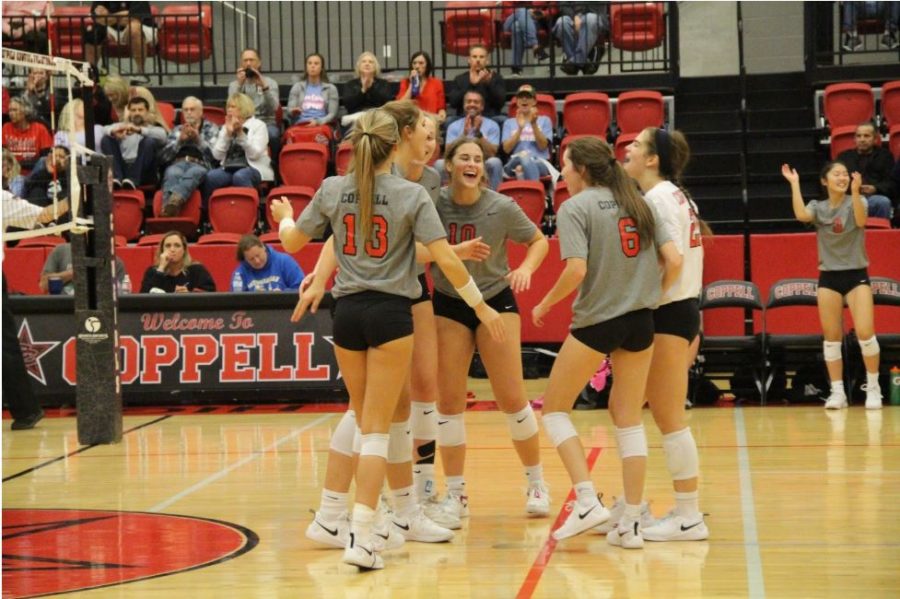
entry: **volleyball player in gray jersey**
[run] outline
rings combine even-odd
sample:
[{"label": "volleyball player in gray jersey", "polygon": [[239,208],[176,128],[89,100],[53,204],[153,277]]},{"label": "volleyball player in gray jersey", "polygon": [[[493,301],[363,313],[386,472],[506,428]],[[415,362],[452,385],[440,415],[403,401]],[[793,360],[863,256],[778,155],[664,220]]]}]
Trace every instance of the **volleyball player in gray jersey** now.
[{"label": "volleyball player in gray jersey", "polygon": [[[504,336],[504,325],[496,311],[488,307],[464,266],[450,248],[432,203],[422,188],[389,173],[399,136],[396,121],[383,111],[374,110],[358,119],[350,136],[354,149],[352,175],[327,179],[295,224],[290,203],[285,199],[272,201],[272,213],[279,224],[279,236],[286,250],[294,253],[331,224],[340,269],[332,293],[336,300],[334,314],[334,349],[361,431],[356,500],[343,561],[369,570],[385,567],[371,533],[389,452],[410,448],[389,448],[388,430],[412,357],[413,331],[411,302],[422,293],[416,275],[416,239],[426,244],[438,264],[499,340]],[[324,292],[324,278],[318,278],[304,291],[291,318],[296,322]]]},{"label": "volleyball player in gray jersey", "polygon": [[831,393],[825,404],[826,409],[846,408],[848,403],[843,384],[842,341],[842,313],[845,298],[851,313],[867,374],[865,408],[874,410],[882,408],[882,395],[878,380],[880,360],[880,348],[875,334],[873,297],[867,269],[868,263],[864,240],[864,229],[867,218],[867,203],[860,193],[863,178],[856,171],[851,176],[843,162],[829,162],[821,171],[820,182],[827,197],[821,200],[812,200],[804,206],[797,172],[786,164],[782,166],[782,174],[791,186],[793,211],[798,221],[812,224],[816,230],[820,274],[817,293],[817,303],[824,336],[823,353],[831,383]]},{"label": "volleyball player in gray jersey", "polygon": [[[436,207],[452,244],[479,237],[492,248],[491,255],[481,262],[466,262],[467,269],[482,290],[487,303],[500,312],[508,333],[503,341],[493,340],[442,272],[434,271],[434,311],[437,323],[439,372],[438,443],[448,488],[446,497],[439,507],[427,510],[428,515],[439,524],[452,528],[461,528],[461,518],[468,516],[468,501],[464,477],[466,443],[464,419],[468,370],[476,347],[487,372],[496,402],[506,416],[514,446],[524,467],[527,480],[526,514],[545,517],[549,513],[550,501],[541,463],[537,420],[526,397],[521,360],[521,322],[514,294],[530,288],[531,277],[548,253],[549,245],[545,237],[513,199],[485,188],[484,149],[483,141],[463,138],[447,147],[445,163],[451,184],[442,191]],[[509,269],[506,247],[507,240],[526,245],[528,249],[522,264],[514,270]]]},{"label": "volleyball player in gray jersey", "polygon": [[[568,519],[552,534],[559,541],[595,527],[610,518],[610,512],[599,502],[586,462],[584,449],[569,416],[574,400],[605,356],[611,354],[614,378],[609,405],[623,468],[625,510],[617,526],[606,535],[610,544],[627,548],[642,548],[640,521],[647,451],[647,444],[641,416],[647,377],[651,361],[654,330],[652,311],[677,274],[678,253],[655,209],[641,198],[627,174],[616,161],[609,145],[599,138],[584,137],[570,143],[564,157],[563,176],[573,196],[561,205],[557,220],[562,260],[567,261],[564,270],[550,291],[532,311],[533,322],[539,327],[552,306],[578,289],[571,328],[552,369],[544,397],[543,423],[571,478],[577,496]],[[659,257],[664,262],[663,274],[659,273]]]}]

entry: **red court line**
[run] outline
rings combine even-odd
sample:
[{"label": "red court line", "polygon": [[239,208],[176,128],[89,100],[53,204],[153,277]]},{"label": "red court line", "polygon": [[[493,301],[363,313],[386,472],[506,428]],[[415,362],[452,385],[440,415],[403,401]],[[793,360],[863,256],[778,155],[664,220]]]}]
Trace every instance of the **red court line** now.
[{"label": "red court line", "polygon": [[[529,599],[533,594],[539,582],[545,568],[548,564],[558,542],[549,534],[548,538],[537,556],[516,597],[518,599]],[[575,490],[571,488],[554,523],[551,528],[551,533],[562,525],[568,515],[566,506],[575,499]],[[593,447],[587,457],[588,471],[592,471],[597,459],[602,451],[601,447]]]}]

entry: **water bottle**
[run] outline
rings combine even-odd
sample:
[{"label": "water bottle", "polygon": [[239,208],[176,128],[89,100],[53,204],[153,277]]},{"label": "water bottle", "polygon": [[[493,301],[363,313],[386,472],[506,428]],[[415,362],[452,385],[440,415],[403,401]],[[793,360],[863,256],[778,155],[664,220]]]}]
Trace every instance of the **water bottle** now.
[{"label": "water bottle", "polygon": [[126,273],[124,277],[119,286],[119,291],[120,295],[128,294],[132,294],[132,284],[130,278],[130,276]]},{"label": "water bottle", "polygon": [[236,270],[233,276],[232,281],[232,287],[231,285],[232,292],[238,293],[243,291],[243,283],[241,274],[239,270]]},{"label": "water bottle", "polygon": [[418,98],[420,91],[420,78],[417,72],[411,79],[411,94],[412,98]]},{"label": "water bottle", "polygon": [[890,399],[889,401],[890,405],[900,405],[900,367],[895,366],[890,369]]}]

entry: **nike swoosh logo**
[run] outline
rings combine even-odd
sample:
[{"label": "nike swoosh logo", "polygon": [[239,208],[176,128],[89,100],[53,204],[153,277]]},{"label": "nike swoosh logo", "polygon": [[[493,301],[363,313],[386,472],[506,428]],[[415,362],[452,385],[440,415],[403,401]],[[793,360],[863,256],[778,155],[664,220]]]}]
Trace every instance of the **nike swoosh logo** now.
[{"label": "nike swoosh logo", "polygon": [[401,529],[405,531],[409,531],[410,529],[410,525],[408,524],[404,526],[395,521],[393,521],[394,525]]},{"label": "nike swoosh logo", "polygon": [[447,423],[450,421],[446,420],[442,421],[439,420],[437,423],[438,425],[442,425]]},{"label": "nike swoosh logo", "polygon": [[377,533],[376,531],[375,535],[387,541],[389,537],[389,534],[385,534]]},{"label": "nike swoosh logo", "polygon": [[682,524],[680,528],[681,528],[681,531],[686,531],[691,529],[701,524],[702,520],[687,527]]},{"label": "nike swoosh logo", "polygon": [[488,212],[487,211],[486,216],[492,216],[498,214],[497,210],[492,212]]},{"label": "nike swoosh logo", "polygon": [[[373,551],[363,546],[358,546],[360,548],[364,551],[370,556],[374,556],[374,555]],[[355,537],[354,533],[350,533],[350,537],[351,541],[350,546],[352,547],[356,547],[355,538]],[[386,540],[386,537],[382,537],[385,538]]]},{"label": "nike swoosh logo", "polygon": [[317,521],[315,522],[323,529],[331,535],[336,537],[338,534],[338,529],[334,529],[334,530],[330,529],[319,522]]},{"label": "nike swoosh logo", "polygon": [[589,515],[597,506],[596,505],[591,508],[585,512],[583,513],[578,514],[579,518],[579,519],[583,519]]},{"label": "nike swoosh logo", "polygon": [[423,411],[424,416],[425,415],[428,415],[434,412],[434,410],[426,410],[428,411]]},{"label": "nike swoosh logo", "polygon": [[521,423],[525,421],[527,418],[527,416],[524,417],[520,419],[517,419],[516,423]]},{"label": "nike swoosh logo", "polygon": [[506,306],[502,309],[506,310],[510,310],[514,309],[514,306],[512,305],[508,305],[510,306]]},{"label": "nike swoosh logo", "polygon": [[406,497],[410,496],[410,493],[408,492],[406,493],[405,493],[399,496],[402,497]]}]

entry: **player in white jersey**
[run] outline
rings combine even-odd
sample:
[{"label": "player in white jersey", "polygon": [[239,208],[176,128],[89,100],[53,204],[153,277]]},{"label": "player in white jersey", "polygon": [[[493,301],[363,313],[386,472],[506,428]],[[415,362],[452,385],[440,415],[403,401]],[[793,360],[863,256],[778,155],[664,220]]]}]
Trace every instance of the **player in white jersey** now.
[{"label": "player in white jersey", "polygon": [[[589,530],[609,519],[610,513],[599,501],[588,469],[583,446],[568,414],[577,396],[606,355],[611,354],[614,378],[609,404],[623,470],[623,482],[626,505],[621,519],[607,535],[608,543],[632,549],[644,546],[640,528],[641,505],[646,465],[647,443],[641,415],[653,347],[654,330],[652,312],[677,275],[680,257],[654,207],[643,200],[604,140],[586,136],[570,143],[564,156],[563,176],[573,196],[561,205],[557,219],[561,258],[567,262],[558,280],[532,312],[533,323],[540,327],[551,307],[578,289],[570,332],[555,360],[544,396],[543,423],[566,468],[577,495],[567,520],[552,534],[558,541]],[[665,267],[661,276],[659,269],[660,257]]]},{"label": "player in white jersey", "polygon": [[[492,191],[485,186],[485,145],[481,140],[462,138],[447,147],[445,162],[451,184],[442,190],[437,209],[452,244],[479,238],[491,247],[491,255],[481,262],[466,262],[467,268],[491,306],[501,313],[508,334],[503,341],[494,340],[441,272],[434,271],[434,311],[437,323],[439,372],[438,441],[448,492],[440,507],[427,510],[429,516],[439,524],[455,529],[461,527],[460,519],[468,515],[468,503],[464,477],[466,442],[464,418],[468,372],[476,346],[487,372],[496,402],[506,416],[513,444],[524,467],[528,484],[526,495],[526,512],[533,516],[548,516],[550,501],[548,489],[543,479],[537,420],[526,397],[521,360],[521,322],[514,294],[530,289],[532,275],[547,255],[550,243],[512,198]],[[526,245],[528,249],[521,265],[511,271],[507,257],[507,240]]]},{"label": "player in white jersey", "polygon": [[[497,339],[504,337],[504,325],[496,311],[489,307],[463,264],[449,246],[432,201],[422,188],[390,173],[399,137],[396,121],[385,112],[376,109],[360,117],[349,137],[354,148],[352,175],[327,179],[295,224],[290,203],[286,199],[272,201],[272,214],[279,224],[279,236],[286,250],[293,254],[331,225],[340,270],[331,293],[335,297],[334,324],[335,352],[361,432],[356,496],[348,542],[342,560],[368,570],[385,566],[373,538],[373,524],[390,450],[388,429],[411,362],[413,338],[411,302],[422,293],[416,274],[416,240],[426,245],[429,251]],[[317,278],[302,295],[291,317],[296,322],[324,292],[325,277]]]},{"label": "player in white jersey", "polygon": [[867,373],[865,408],[874,410],[882,408],[882,395],[878,380],[880,360],[880,350],[874,328],[874,303],[867,269],[868,260],[865,248],[864,231],[867,218],[867,203],[860,193],[862,178],[859,172],[850,173],[842,162],[830,162],[821,170],[820,181],[826,198],[811,201],[804,206],[797,172],[786,164],[782,166],[782,174],[791,186],[793,211],[798,221],[812,224],[816,230],[820,274],[817,293],[817,303],[824,336],[823,352],[831,384],[831,393],[825,404],[826,409],[846,408],[848,403],[843,383],[842,340],[842,312],[845,299],[850,310]]},{"label": "player in white jersey", "polygon": [[[682,132],[646,127],[628,147],[624,167],[625,171],[638,183],[647,201],[654,206],[668,230],[683,263],[674,283],[664,294],[658,308],[653,312],[655,332],[651,371],[653,375],[648,379],[646,395],[655,421],[662,435],[667,467],[672,477],[676,504],[673,512],[657,522],[644,522],[643,538],[651,541],[704,540],[710,535],[698,506],[699,456],[694,438],[686,422],[685,407],[688,385],[688,371],[693,358],[690,348],[700,328],[699,297],[702,287],[703,262],[702,221],[698,218],[696,206],[688,194],[678,183],[690,157],[690,149]],[[620,501],[613,509],[614,513],[623,506]]]}]

